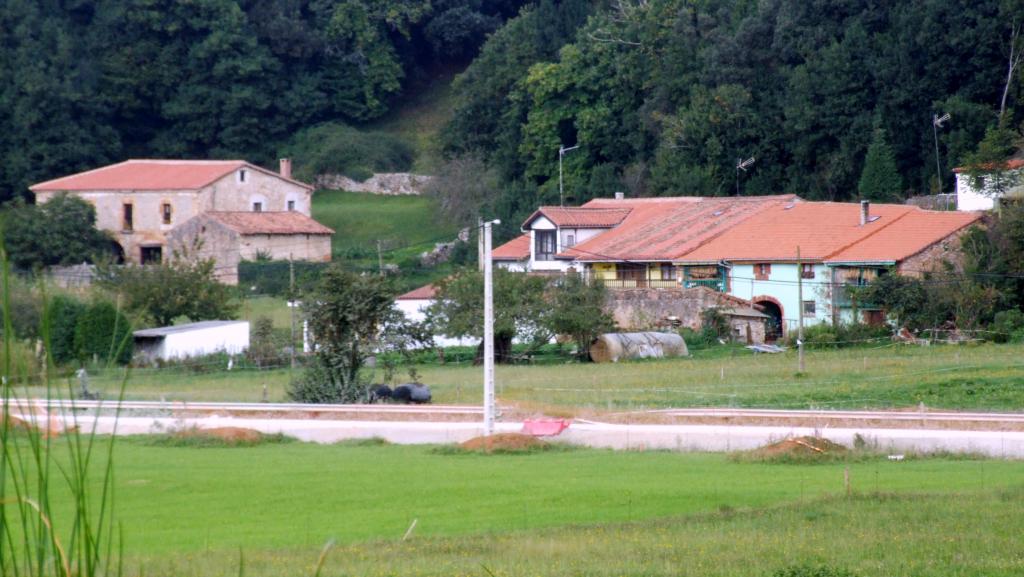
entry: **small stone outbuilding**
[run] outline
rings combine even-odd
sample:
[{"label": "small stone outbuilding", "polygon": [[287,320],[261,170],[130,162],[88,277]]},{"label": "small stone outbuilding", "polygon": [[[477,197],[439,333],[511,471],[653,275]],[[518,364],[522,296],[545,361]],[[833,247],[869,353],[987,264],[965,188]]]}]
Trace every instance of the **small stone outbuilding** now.
[{"label": "small stone outbuilding", "polygon": [[226,284],[238,284],[238,264],[243,260],[255,260],[260,259],[329,262],[331,258],[331,237],[334,231],[301,212],[207,212],[194,217],[169,233],[168,242],[172,250],[191,250],[198,240],[199,252],[197,256],[214,259],[217,279]]}]

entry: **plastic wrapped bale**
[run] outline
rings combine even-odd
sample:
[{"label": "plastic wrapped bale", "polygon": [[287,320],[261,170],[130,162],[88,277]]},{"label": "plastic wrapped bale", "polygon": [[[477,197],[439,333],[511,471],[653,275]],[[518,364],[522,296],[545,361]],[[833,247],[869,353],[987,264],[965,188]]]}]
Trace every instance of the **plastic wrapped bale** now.
[{"label": "plastic wrapped bale", "polygon": [[621,360],[688,356],[688,350],[685,341],[680,335],[673,333],[647,332],[635,333],[608,333],[600,335],[592,344],[590,348],[590,356],[594,362],[617,362]]}]

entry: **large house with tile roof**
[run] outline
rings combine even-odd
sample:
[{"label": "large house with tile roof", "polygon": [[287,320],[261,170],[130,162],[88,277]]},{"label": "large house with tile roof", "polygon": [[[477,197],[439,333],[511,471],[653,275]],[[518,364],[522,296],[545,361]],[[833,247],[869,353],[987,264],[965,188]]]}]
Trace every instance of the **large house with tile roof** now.
[{"label": "large house with tile roof", "polygon": [[[803,319],[808,324],[857,320],[881,323],[883,314],[866,303],[854,303],[847,287],[862,285],[894,268],[904,274],[920,274],[943,261],[960,262],[959,237],[981,218],[980,213],[927,211],[911,205],[881,205],[804,201],[793,195],[778,196],[713,198],[691,197],[636,199],[597,199],[575,208],[541,207],[523,223],[523,235],[494,250],[506,259],[518,256],[521,270],[547,274],[576,270],[603,281],[612,290],[708,289],[746,301],[772,318],[768,338],[781,336]],[[523,245],[529,241],[528,259]]]},{"label": "large house with tile roof", "polygon": [[329,261],[331,230],[310,218],[313,187],[291,178],[291,160],[282,159],[278,173],[241,160],[144,160],[134,159],[32,185],[37,203],[42,203],[59,194],[70,194],[88,201],[96,208],[98,228],[108,231],[121,247],[125,262],[139,264],[159,262],[177,246],[191,246],[197,238],[201,240],[204,252],[215,259],[219,277],[225,282],[237,283],[237,261],[262,255],[283,259]]}]

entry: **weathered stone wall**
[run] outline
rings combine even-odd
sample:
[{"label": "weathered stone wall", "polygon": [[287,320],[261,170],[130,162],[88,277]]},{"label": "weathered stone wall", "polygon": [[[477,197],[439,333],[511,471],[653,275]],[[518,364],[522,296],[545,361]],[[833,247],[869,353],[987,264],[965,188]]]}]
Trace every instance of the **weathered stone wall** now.
[{"label": "weathered stone wall", "polygon": [[698,330],[701,325],[701,312],[706,309],[717,306],[731,307],[736,306],[750,307],[750,303],[741,299],[703,287],[659,289],[609,289],[606,308],[620,328],[626,330],[648,330],[663,324],[666,318],[672,316],[677,317],[683,326]]},{"label": "weathered stone wall", "polygon": [[946,269],[944,263],[950,263],[956,271],[963,271],[964,258],[961,248],[961,240],[970,226],[942,239],[920,252],[900,262],[897,268],[900,273],[909,276],[921,277],[925,271],[941,271]]},{"label": "weathered stone wall", "polygon": [[[732,337],[734,341],[749,344],[760,344],[765,342],[766,332],[766,324],[765,319],[742,317],[729,317],[729,321]],[[749,343],[747,343],[748,327],[750,339]]]},{"label": "weathered stone wall", "polygon": [[356,181],[342,175],[331,174],[321,175],[314,180],[314,184],[318,189],[341,190],[383,195],[421,195],[433,176],[404,173],[379,173],[362,182]]}]

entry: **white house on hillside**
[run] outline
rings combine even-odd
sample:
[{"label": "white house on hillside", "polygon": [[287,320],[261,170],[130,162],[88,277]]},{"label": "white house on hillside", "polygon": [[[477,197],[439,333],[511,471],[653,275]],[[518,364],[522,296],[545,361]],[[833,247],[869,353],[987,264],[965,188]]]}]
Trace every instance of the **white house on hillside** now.
[{"label": "white house on hillside", "polygon": [[[990,210],[996,207],[996,202],[1002,196],[990,191],[980,190],[972,186],[970,175],[966,174],[965,169],[961,167],[954,170],[956,174],[956,188],[957,210],[966,211]],[[1006,162],[1007,175],[1011,180],[1010,188],[1004,196],[1024,197],[1024,159],[1011,159]]]}]

